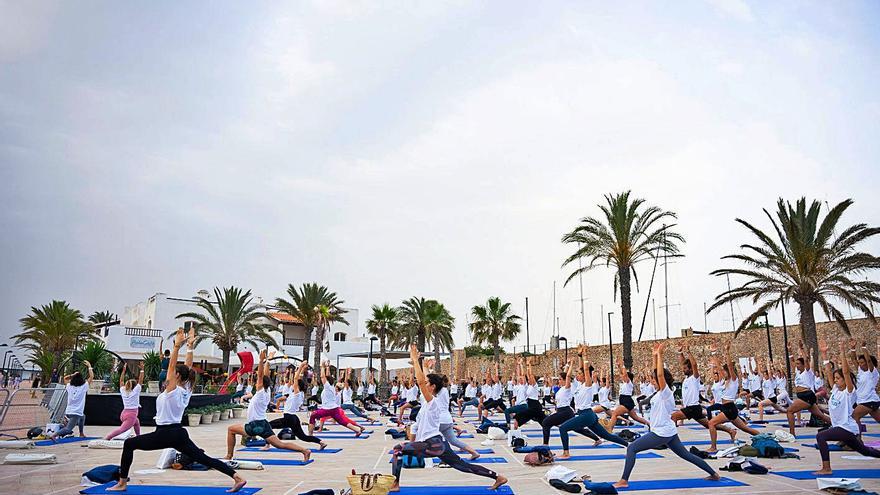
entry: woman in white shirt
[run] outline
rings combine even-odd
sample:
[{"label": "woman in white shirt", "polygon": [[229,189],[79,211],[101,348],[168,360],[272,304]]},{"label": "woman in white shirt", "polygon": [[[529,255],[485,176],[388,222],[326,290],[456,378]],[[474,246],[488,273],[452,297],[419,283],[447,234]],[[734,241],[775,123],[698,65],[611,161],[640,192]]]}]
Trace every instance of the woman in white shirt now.
[{"label": "woman in white shirt", "polygon": [[343,388],[341,392],[341,406],[344,411],[349,411],[354,415],[367,420],[371,422],[371,424],[375,424],[376,420],[370,417],[353,402],[352,379],[351,380],[352,369],[348,368],[344,375]]},{"label": "woman in white shirt", "polygon": [[[880,423],[880,397],[877,392],[877,387],[880,376],[877,366],[877,357],[871,355],[864,341],[859,347],[853,340],[849,353],[856,358],[855,366],[857,371],[856,384],[856,394],[857,404],[853,413],[853,417],[857,423],[861,424],[861,418],[869,414]],[[856,347],[861,349],[856,357]],[[877,347],[880,354],[880,342]]]},{"label": "woman in white shirt", "polygon": [[671,415],[676,409],[674,396],[668,384],[672,383],[672,374],[663,367],[663,342],[656,342],[653,349],[654,367],[653,379],[656,384],[657,392],[651,399],[651,413],[650,417],[651,431],[641,436],[628,446],[623,473],[620,480],[613,485],[618,489],[628,487],[628,480],[635,464],[636,456],[639,452],[664,446],[681,458],[695,465],[710,475],[706,479],[714,481],[720,480],[720,476],[702,459],[691,453],[685,448],[677,434],[677,429]]},{"label": "woman in white shirt", "polygon": [[618,355],[617,360],[617,365],[620,375],[620,381],[618,404],[612,411],[610,417],[610,425],[616,425],[617,418],[626,415],[633,420],[648,426],[648,421],[641,417],[636,410],[636,405],[633,399],[634,391],[633,374],[624,364],[622,357]]},{"label": "woman in white shirt", "polygon": [[834,386],[829,397],[829,411],[832,427],[818,433],[816,437],[818,447],[822,461],[822,466],[820,470],[812,473],[817,476],[825,476],[833,474],[828,446],[828,442],[841,442],[862,456],[880,458],[880,450],[865,446],[860,437],[860,429],[858,424],[852,416],[853,408],[856,397],[854,378],[850,371],[849,362],[845,355],[845,343],[840,340],[840,346],[842,369],[832,370],[831,362],[827,359],[828,351],[828,344],[823,340],[820,344],[820,353],[828,376],[834,378]]},{"label": "woman in white shirt", "polygon": [[822,412],[818,405],[818,400],[814,391],[815,381],[815,363],[813,363],[812,357],[808,358],[803,342],[799,342],[799,352],[800,356],[794,360],[796,371],[794,385],[795,399],[786,411],[789,425],[789,432],[795,436],[795,417],[800,411],[809,410],[812,415],[816,416],[826,423],[830,423],[830,417]]},{"label": "woman in white shirt", "polygon": [[530,421],[534,421],[542,425],[545,415],[543,408],[539,400],[539,394],[537,381],[532,368],[532,358],[528,357],[526,364],[525,383],[521,385],[522,403],[524,407],[521,411],[516,414],[513,421],[513,428],[521,427]]},{"label": "woman in white shirt", "polygon": [[609,374],[608,370],[603,367],[601,371],[599,380],[600,386],[597,393],[597,403],[592,410],[598,414],[603,412],[610,417],[610,413],[613,406],[610,400],[610,391],[608,374]]},{"label": "woman in white shirt", "polygon": [[712,453],[717,452],[717,436],[718,426],[730,421],[734,426],[750,435],[756,436],[759,432],[748,426],[744,419],[740,417],[735,401],[739,395],[740,379],[737,368],[731,357],[729,341],[725,345],[724,356],[726,360],[723,365],[718,362],[713,345],[712,350],[712,358],[721,372],[721,376],[724,380],[725,386],[721,394],[722,405],[720,409],[721,413],[712,418],[708,423],[711,443],[708,452]]},{"label": "woman in white shirt", "polygon": [[181,423],[184,412],[189,403],[192,389],[197,373],[192,368],[193,352],[195,340],[195,329],[190,331],[185,364],[177,364],[178,353],[185,339],[183,329],[179,328],[170,355],[170,363],[163,392],[156,399],[156,431],[125,440],[120,465],[120,478],[116,485],[106,491],[126,491],[129,480],[128,476],[135,450],[153,451],[168,448],[172,448],[190,457],[196,462],[221,472],[232,478],[234,483],[228,492],[238,492],[247,482],[223,461],[210,457],[190,439],[187,431]]},{"label": "woman in white shirt", "polygon": [[416,379],[424,400],[424,406],[420,408],[417,420],[418,426],[415,441],[396,445],[393,450],[392,465],[392,472],[397,480],[390,490],[395,492],[400,490],[400,477],[402,469],[401,456],[408,455],[420,458],[431,457],[436,457],[449,466],[461,472],[491,478],[496,481],[489,489],[494,490],[508,482],[507,478],[496,473],[478,464],[472,464],[465,461],[455,454],[440,431],[442,413],[449,408],[439,396],[445,388],[443,377],[437,374],[430,374],[426,376],[419,363],[419,352],[416,345],[411,345],[410,352]]},{"label": "woman in white shirt", "polygon": [[[758,403],[759,418],[758,422],[763,424],[764,418],[764,411],[767,406],[771,406],[777,411],[785,413],[786,409],[779,404],[777,387],[778,381],[773,375],[772,370],[772,361],[768,359],[765,363],[763,374],[763,380],[761,385],[762,389],[763,399]],[[758,364],[760,369],[760,360]]]},{"label": "woman in white shirt", "polygon": [[138,416],[140,405],[140,396],[144,374],[143,362],[142,361],[137,380],[131,379],[126,381],[125,379],[127,368],[127,364],[123,365],[123,368],[120,374],[120,394],[123,404],[123,410],[120,415],[121,426],[114,430],[104,437],[106,440],[110,440],[134,427],[134,435],[140,435],[140,424]]},{"label": "woman in white shirt", "polygon": [[84,379],[82,374],[78,371],[64,377],[66,385],[67,401],[67,406],[65,411],[66,421],[63,427],[62,427],[48,438],[54,442],[58,437],[64,437],[73,434],[73,428],[78,427],[80,437],[85,437],[84,430],[85,418],[84,413],[84,409],[86,398],[90,383],[94,376],[91,364],[87,361],[82,361],[88,371],[88,378]]},{"label": "woman in white shirt", "polygon": [[291,391],[287,400],[284,405],[283,416],[270,422],[272,429],[290,428],[295,438],[305,442],[314,443],[319,444],[321,451],[328,446],[318,437],[306,434],[302,428],[300,419],[297,413],[304,403],[305,397],[304,391],[306,386],[302,376],[308,367],[308,363],[304,360],[294,373],[287,371],[287,378],[288,386]]},{"label": "woman in white shirt", "polygon": [[270,385],[271,385],[270,377],[269,362],[274,353],[267,355],[266,348],[260,352],[260,358],[257,370],[256,391],[249,403],[247,411],[247,422],[243,424],[234,424],[229,426],[227,430],[227,454],[225,459],[232,460],[236,441],[236,435],[264,438],[265,442],[275,448],[299,452],[303,455],[303,461],[308,462],[311,454],[310,450],[289,441],[283,441],[276,436],[267,418],[267,409],[272,398]]},{"label": "woman in white shirt", "polygon": [[[700,374],[696,360],[693,355],[689,353],[687,345],[682,345],[679,351],[679,361],[685,378],[682,383],[682,409],[672,412],[672,418],[674,422],[682,421],[686,419],[691,419],[698,422],[701,426],[708,428],[709,421],[706,418],[703,407],[700,404]],[[730,435],[731,442],[735,441],[736,430],[722,425],[717,425],[716,428]]]}]

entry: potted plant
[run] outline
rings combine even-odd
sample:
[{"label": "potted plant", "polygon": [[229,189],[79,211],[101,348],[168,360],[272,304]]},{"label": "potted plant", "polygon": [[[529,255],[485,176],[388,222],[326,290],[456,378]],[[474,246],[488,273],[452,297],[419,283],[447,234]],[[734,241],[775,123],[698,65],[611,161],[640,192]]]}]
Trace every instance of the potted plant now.
[{"label": "potted plant", "polygon": [[244,417],[246,410],[245,408],[239,405],[234,405],[231,410],[232,414],[232,417],[237,419],[240,418]]},{"label": "potted plant", "polygon": [[230,409],[227,404],[225,404],[221,406],[221,420],[226,420],[230,418],[230,413],[231,413]]},{"label": "potted plant", "polygon": [[201,422],[203,424],[211,424],[213,421],[213,415],[208,406],[205,407],[200,409],[202,413]]},{"label": "potted plant", "polygon": [[95,379],[91,380],[89,391],[91,393],[101,393],[105,382],[104,380],[105,376],[111,369],[112,365],[111,356],[106,350],[103,342],[95,341],[89,341],[81,349],[75,353],[81,363],[79,371],[83,373],[87,373],[87,369],[84,363],[89,362],[93,369]]},{"label": "potted plant", "polygon": [[160,384],[158,380],[161,369],[161,356],[156,351],[150,351],[143,354],[145,378],[147,381],[147,393],[155,394],[159,394]]},{"label": "potted plant", "polygon": [[219,422],[221,418],[220,417],[221,412],[219,408],[216,406],[212,406],[213,421],[215,422]]},{"label": "potted plant", "polygon": [[202,415],[202,411],[198,408],[194,408],[192,409],[187,409],[186,414],[187,412],[188,424],[192,427],[197,426],[201,423]]}]

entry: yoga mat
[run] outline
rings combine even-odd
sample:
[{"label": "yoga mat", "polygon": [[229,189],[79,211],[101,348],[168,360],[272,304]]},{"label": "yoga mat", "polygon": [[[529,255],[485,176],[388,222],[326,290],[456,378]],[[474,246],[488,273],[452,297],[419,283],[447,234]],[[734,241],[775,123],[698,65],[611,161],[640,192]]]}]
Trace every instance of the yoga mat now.
[{"label": "yoga mat", "polygon": [[[474,449],[480,454],[493,454],[496,452],[492,449],[491,448],[487,449]],[[456,451],[457,454],[463,454],[467,455],[468,453],[465,451],[458,450],[460,451]],[[394,450],[390,450],[389,449],[388,454],[393,454]]]},{"label": "yoga mat", "polygon": [[[117,482],[111,482],[106,484],[83,489],[78,493],[90,495],[126,493],[132,495],[227,495],[228,486],[213,487],[197,486],[155,485],[149,485],[129,484],[125,492],[119,492],[107,491],[107,488],[114,486]],[[261,489],[247,486],[236,493],[247,495],[251,495],[258,492]]]},{"label": "yoga mat", "polygon": [[[820,477],[848,478],[861,478],[876,479],[880,478],[880,469],[834,469],[832,475],[822,476]],[[819,477],[813,474],[814,470],[802,471],[772,471],[771,469],[770,473],[791,479],[800,480],[806,480],[815,479]]]},{"label": "yoga mat", "polygon": [[[840,446],[836,444],[828,444],[828,448],[829,452],[833,452],[844,451],[852,452],[854,451],[844,449]],[[802,446],[811,448],[818,449],[818,445],[814,443],[812,444],[801,444]]]},{"label": "yoga mat", "polygon": [[[556,458],[555,462],[585,461],[608,460],[624,460],[627,456],[624,454],[603,454],[601,455],[584,455],[572,456],[568,459]],[[638,453],[636,456],[637,459],[644,459],[660,458],[664,457],[653,452],[649,452],[647,453]]]},{"label": "yoga mat", "polygon": [[241,461],[259,462],[265,465],[290,466],[303,466],[309,464],[315,461],[312,458],[307,461],[290,459],[275,459],[253,458],[248,458],[246,459],[236,459],[234,460]]},{"label": "yoga mat", "polygon": [[[466,462],[474,464],[494,464],[505,463],[509,462],[505,458],[501,457],[481,457],[475,460],[464,459]],[[390,458],[389,463],[390,463],[394,460]]]},{"label": "yoga mat", "polygon": [[404,495],[513,495],[514,493],[509,485],[505,485],[494,491],[489,490],[489,486],[454,486],[445,485],[441,486],[401,486],[399,494]]},{"label": "yoga mat", "polygon": [[42,447],[47,446],[52,446],[58,444],[62,444],[79,442],[86,441],[96,440],[98,437],[80,437],[70,436],[65,438],[57,439],[55,443],[51,440],[44,440],[36,441],[33,445]]},{"label": "yoga mat", "polygon": [[[268,450],[263,450],[259,448],[253,447],[239,448],[238,451],[243,452],[257,452],[280,453],[286,453],[300,455],[299,452],[292,451],[284,449],[272,448]],[[324,448],[324,450],[316,449],[310,449],[312,453],[334,454],[342,451],[343,449]]]},{"label": "yoga mat", "polygon": [[[586,445],[570,445],[569,450],[593,450],[619,448],[624,448],[617,444],[607,442],[598,446]],[[563,447],[560,445],[556,446],[549,446],[550,450],[562,451]]]},{"label": "yoga mat", "polygon": [[699,488],[722,488],[740,486],[749,486],[748,484],[729,478],[723,477],[718,481],[711,481],[700,478],[653,480],[629,481],[629,488],[618,489],[618,491],[660,490],[666,491],[676,489]]}]

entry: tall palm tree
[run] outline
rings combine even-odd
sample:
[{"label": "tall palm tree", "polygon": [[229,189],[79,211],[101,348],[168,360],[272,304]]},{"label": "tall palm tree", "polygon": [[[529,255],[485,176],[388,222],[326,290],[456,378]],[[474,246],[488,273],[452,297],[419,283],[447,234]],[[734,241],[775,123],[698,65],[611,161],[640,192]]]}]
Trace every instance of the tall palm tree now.
[{"label": "tall palm tree", "polygon": [[[344,301],[339,300],[335,292],[331,292],[327,288],[316,283],[304,283],[299,289],[289,284],[287,291],[289,299],[277,298],[275,304],[279,309],[300,320],[305,329],[305,340],[302,359],[307,362],[311,354],[312,338],[313,333],[319,322],[319,314],[317,310],[320,305],[334,308],[338,311],[345,312],[341,307]],[[319,365],[314,368],[319,370]]]},{"label": "tall palm tree", "polygon": [[812,351],[813,358],[818,362],[818,346],[813,304],[818,304],[829,319],[833,318],[847,335],[850,329],[843,314],[835,305],[834,301],[842,301],[857,309],[874,322],[873,303],[880,303],[880,284],[866,280],[856,280],[872,270],[880,267],[880,257],[856,249],[858,244],[880,232],[880,228],[861,223],[843,228],[836,234],[841,216],[854,201],[848,199],[836,205],[821,219],[821,203],[813,200],[808,209],[805,197],[800,199],[794,204],[779,198],[775,217],[763,209],[775,231],[775,238],[742,219],[735,219],[759,239],[757,244],[741,244],[744,253],[729,255],[722,258],[740,262],[745,267],[719,269],[710,273],[717,276],[738,275],[747,279],[742,285],[719,294],[708,312],[736,300],[745,299],[752,303],[761,303],[754,312],[745,318],[736,330],[737,334],[756,320],[759,316],[783,302],[792,300],[798,305],[802,338]]},{"label": "tall palm tree", "polygon": [[380,385],[384,385],[388,381],[387,372],[387,365],[386,358],[388,342],[394,337],[400,325],[400,317],[397,308],[391,306],[386,303],[381,306],[375,305],[372,306],[372,317],[366,323],[367,330],[371,335],[375,335],[379,340],[380,364]]},{"label": "tall palm tree", "polygon": [[332,305],[324,304],[320,304],[314,309],[317,315],[315,345],[315,353],[313,365],[314,369],[320,369],[321,359],[323,348],[324,339],[332,323],[337,322],[347,324],[349,323],[342,315],[348,311],[338,306],[344,301],[338,301],[338,303]]},{"label": "tall palm tree", "polygon": [[95,311],[88,317],[88,321],[94,325],[97,325],[103,323],[107,323],[118,319],[117,315],[109,311]]},{"label": "tall palm tree", "polygon": [[499,297],[491,297],[484,306],[474,306],[471,311],[474,321],[469,326],[473,342],[478,345],[488,344],[493,347],[495,363],[500,362],[500,342],[513,340],[521,331],[520,317],[511,311],[511,303],[502,303]]},{"label": "tall palm tree", "polygon": [[[636,263],[656,256],[659,249],[663,249],[666,255],[679,255],[678,242],[684,243],[684,238],[671,230],[675,225],[671,223],[677,217],[675,213],[646,205],[643,199],[630,199],[630,190],[622,193],[605,195],[606,204],[598,206],[603,214],[601,218],[583,217],[576,228],[562,237],[562,243],[577,245],[576,251],[563,262],[564,267],[584,258],[589,262],[572,272],[565,282],[565,285],[578,275],[601,265],[615,269],[614,286],[615,297],[620,292],[624,361],[627,367],[632,367],[631,277],[638,283],[635,267]],[[670,224],[662,225],[667,220]]]},{"label": "tall palm tree", "polygon": [[428,315],[427,312],[431,303],[423,297],[413,297],[405,301],[404,300],[398,310],[401,318],[401,333],[395,343],[399,345],[409,346],[411,342],[415,342],[420,352],[420,363],[422,359],[421,354],[425,352],[426,347]]},{"label": "tall palm tree", "polygon": [[434,352],[434,372],[439,374],[441,370],[440,359],[440,353],[444,350],[451,352],[454,346],[452,334],[454,327],[454,319],[444,305],[432,299],[427,306],[426,314],[427,318],[426,323],[426,337],[432,341]]},{"label": "tall palm tree", "polygon": [[63,354],[75,348],[79,342],[91,341],[97,339],[93,332],[93,326],[88,322],[84,320],[83,315],[80,311],[70,307],[67,302],[54,300],[50,304],[31,308],[31,313],[19,320],[23,331],[13,337],[19,347],[29,350],[33,356],[46,351],[52,354],[55,365],[61,363]]},{"label": "tall palm tree", "polygon": [[186,319],[195,321],[196,345],[208,339],[222,351],[223,369],[229,371],[230,353],[237,351],[240,344],[247,343],[259,348],[261,344],[278,346],[271,334],[277,328],[264,322],[265,312],[261,306],[253,303],[251,292],[233,286],[226,288],[214,288],[216,303],[202,297],[196,299],[200,312],[188,312],[177,315],[176,319]]}]

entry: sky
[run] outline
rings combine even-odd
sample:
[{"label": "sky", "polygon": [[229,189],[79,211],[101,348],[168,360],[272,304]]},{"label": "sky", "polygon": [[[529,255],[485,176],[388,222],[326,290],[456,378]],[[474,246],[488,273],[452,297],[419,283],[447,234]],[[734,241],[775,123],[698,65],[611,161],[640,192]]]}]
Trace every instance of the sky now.
[{"label": "sky", "polygon": [[[720,331],[732,328],[729,310],[713,312],[704,321],[703,306],[726,288],[726,280],[708,275],[750,235],[733,221],[737,216],[770,228],[761,208],[773,209],[777,199],[856,200],[842,221],[880,225],[880,97],[878,2],[748,2],[741,0],[662,2],[152,2],[148,3],[20,1],[0,0],[0,270],[0,341],[20,331],[18,320],[34,307],[60,298],[86,313],[104,309],[118,313],[160,291],[181,298],[215,286],[240,285],[271,301],[292,284],[319,281],[360,311],[360,329],[371,305],[419,296],[441,300],[456,318],[456,344],[466,345],[468,309],[494,295],[511,302],[520,316],[529,297],[530,343],[546,343],[552,333],[553,281],[560,334],[601,344],[609,310],[615,342],[621,338],[611,269],[597,268],[583,277],[585,324],[581,320],[578,283],[562,286],[570,271],[560,266],[572,249],[559,241],[582,217],[596,215],[604,194],[625,191],[679,215],[676,230],[686,237],[683,257],[668,265],[669,326],[673,337],[684,327]],[[645,337],[665,336],[663,273],[659,271],[654,293],[657,326],[649,307]],[[640,286],[633,296],[634,327],[641,324],[653,264],[639,265]],[[750,313],[748,303],[734,306],[735,318]],[[880,239],[863,247],[879,252]]]}]

